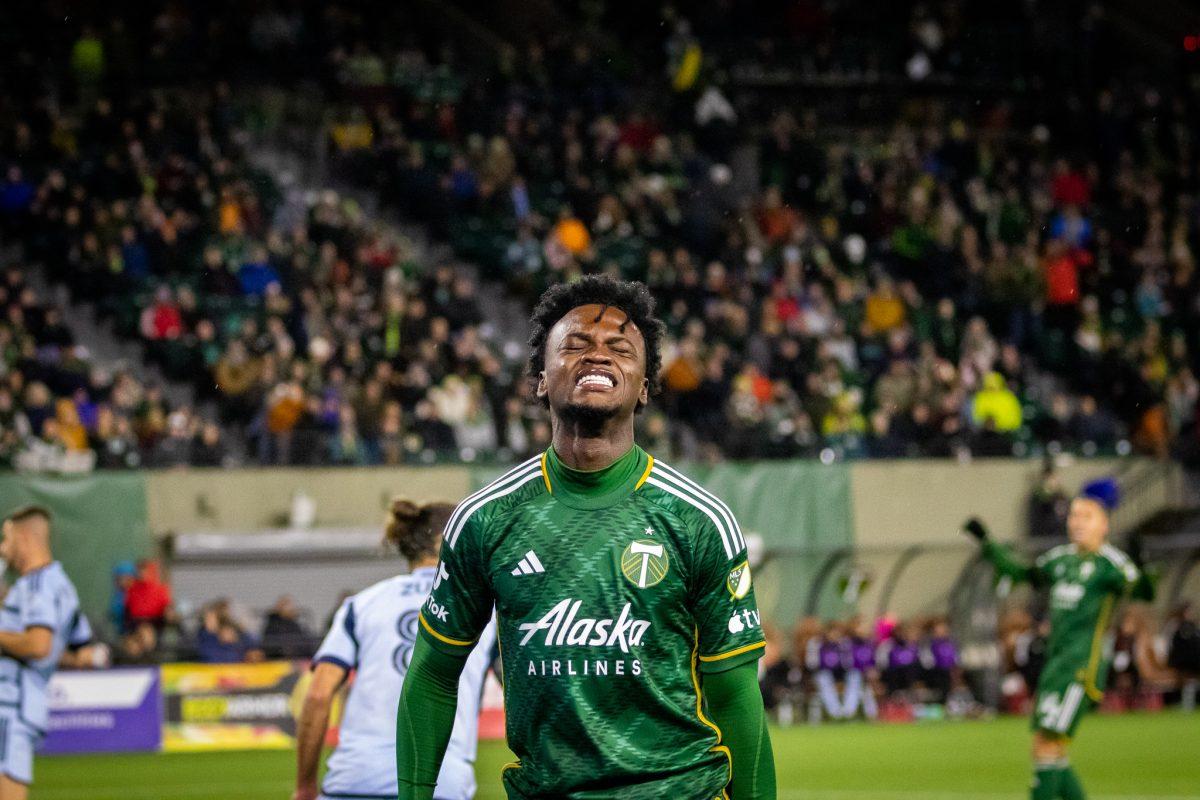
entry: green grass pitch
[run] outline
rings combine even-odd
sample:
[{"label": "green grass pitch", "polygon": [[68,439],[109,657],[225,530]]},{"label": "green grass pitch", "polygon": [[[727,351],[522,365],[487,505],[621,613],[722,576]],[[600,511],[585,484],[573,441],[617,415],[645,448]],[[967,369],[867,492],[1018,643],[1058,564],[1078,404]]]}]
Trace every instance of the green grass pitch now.
[{"label": "green grass pitch", "polygon": [[[1029,737],[1024,719],[1009,718],[993,721],[882,725],[852,724],[774,729],[773,736],[781,800],[994,800],[1027,797]],[[32,800],[287,800],[292,786],[292,753],[280,751],[195,754],[39,758]],[[1200,715],[1158,714],[1087,718],[1073,750],[1073,759],[1092,800],[1200,800]],[[496,742],[482,744],[478,766],[480,800],[502,800],[498,776],[508,751]]]}]

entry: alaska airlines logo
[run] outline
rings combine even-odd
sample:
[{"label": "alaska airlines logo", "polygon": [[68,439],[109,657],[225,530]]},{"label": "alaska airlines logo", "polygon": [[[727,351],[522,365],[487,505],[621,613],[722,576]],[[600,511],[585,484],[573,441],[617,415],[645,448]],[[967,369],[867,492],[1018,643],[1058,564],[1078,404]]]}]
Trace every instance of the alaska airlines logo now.
[{"label": "alaska airlines logo", "polygon": [[1053,605],[1058,608],[1069,609],[1075,608],[1084,595],[1085,590],[1082,585],[1074,583],[1059,583],[1054,586],[1052,593]]},{"label": "alaska airlines logo", "polygon": [[546,646],[574,646],[607,647],[618,646],[623,653],[628,653],[630,648],[640,646],[645,635],[651,626],[651,622],[630,617],[631,603],[626,602],[617,619],[603,618],[577,617],[583,601],[568,598],[561,601],[538,621],[523,623],[518,628],[525,633],[519,644],[524,647],[540,632],[545,632],[544,642]]}]

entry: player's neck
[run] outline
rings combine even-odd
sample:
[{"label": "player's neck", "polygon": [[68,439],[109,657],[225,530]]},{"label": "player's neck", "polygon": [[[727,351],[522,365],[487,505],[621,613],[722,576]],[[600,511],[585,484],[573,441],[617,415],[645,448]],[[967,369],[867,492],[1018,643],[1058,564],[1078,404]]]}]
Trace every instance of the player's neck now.
[{"label": "player's neck", "polygon": [[613,420],[599,431],[584,430],[580,425],[559,420],[554,426],[552,441],[555,453],[563,464],[572,469],[582,471],[593,471],[606,468],[628,453],[634,445],[634,432],[633,419]]},{"label": "player's neck", "polygon": [[21,575],[25,575],[41,569],[49,565],[53,562],[52,556],[48,553],[42,553],[31,558],[27,561],[21,564],[19,571]]}]

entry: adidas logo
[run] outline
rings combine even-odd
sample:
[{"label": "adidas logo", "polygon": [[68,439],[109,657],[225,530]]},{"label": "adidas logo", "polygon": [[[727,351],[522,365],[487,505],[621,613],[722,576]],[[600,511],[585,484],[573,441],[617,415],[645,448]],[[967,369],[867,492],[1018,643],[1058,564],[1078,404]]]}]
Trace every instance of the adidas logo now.
[{"label": "adidas logo", "polygon": [[530,549],[521,560],[516,568],[513,569],[511,575],[518,576],[545,573],[544,568],[534,551]]}]

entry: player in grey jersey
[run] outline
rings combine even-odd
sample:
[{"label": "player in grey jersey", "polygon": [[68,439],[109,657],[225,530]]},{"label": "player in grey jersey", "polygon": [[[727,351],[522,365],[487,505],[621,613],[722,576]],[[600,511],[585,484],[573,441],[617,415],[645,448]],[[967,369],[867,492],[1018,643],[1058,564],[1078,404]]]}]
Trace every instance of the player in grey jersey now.
[{"label": "player in grey jersey", "polygon": [[[394,714],[416,638],[420,608],[435,582],[442,531],[454,507],[442,503],[419,506],[404,500],[394,501],[385,539],[396,545],[411,567],[411,574],[397,576],[380,582],[347,599],[338,610],[327,635],[315,656],[313,675],[301,715],[298,736],[298,774],[293,800],[393,800],[398,795],[394,762],[396,730]],[[489,628],[473,651],[460,678],[459,701],[452,738],[437,782],[437,800],[471,800],[475,791],[474,761],[476,753],[478,716],[482,690],[495,638],[494,629]],[[352,670],[355,674],[341,723],[338,746],[328,761],[326,777],[318,791],[317,766],[328,723],[333,696]]]},{"label": "player in grey jersey", "polygon": [[82,645],[92,638],[89,626],[80,609],[77,591],[59,563],[53,559],[50,547],[50,513],[41,507],[29,506],[12,513],[3,523],[0,557],[20,575],[5,596],[0,614],[0,800],[25,800],[32,780],[33,753],[48,723],[48,683],[67,647]]}]

